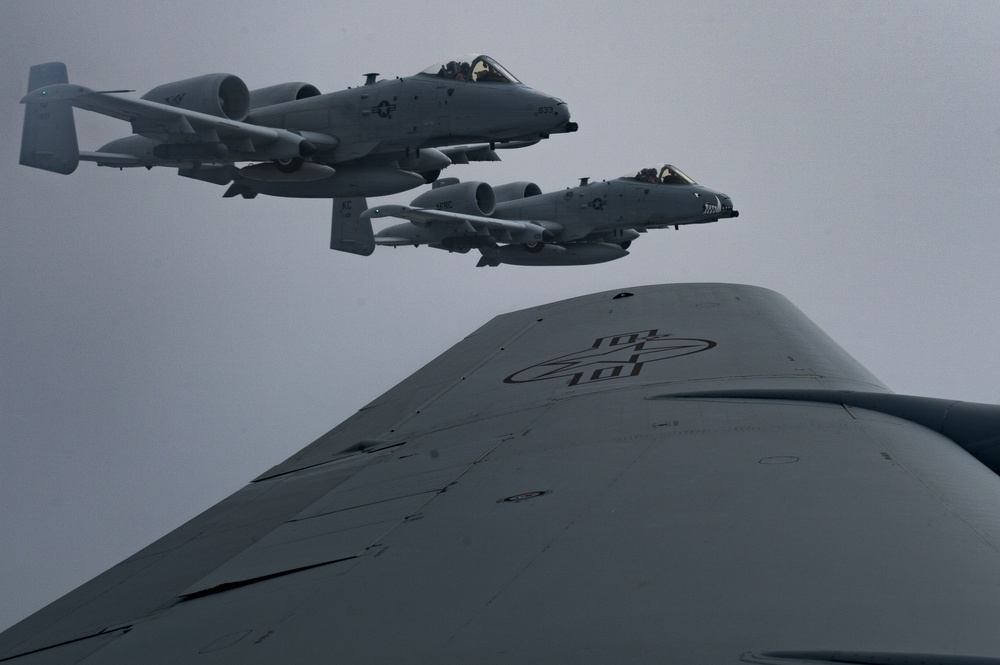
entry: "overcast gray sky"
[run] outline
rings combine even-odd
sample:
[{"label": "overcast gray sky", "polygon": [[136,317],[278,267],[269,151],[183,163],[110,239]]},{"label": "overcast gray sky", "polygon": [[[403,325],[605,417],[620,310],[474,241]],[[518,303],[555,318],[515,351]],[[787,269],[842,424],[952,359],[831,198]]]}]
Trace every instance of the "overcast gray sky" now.
[{"label": "overcast gray sky", "polygon": [[[896,392],[1000,403],[998,178],[1000,174],[999,3],[606,2],[398,3],[332,2],[149,2],[6,0],[0,4],[0,425],[0,628],[6,627],[107,568],[237,489],[255,475],[298,450],[498,313],[581,294],[639,284],[696,281],[747,282],[781,291]],[[503,163],[454,167],[446,175],[487,181],[534,180],[546,191],[572,186],[580,176],[611,178],[660,162],[674,163],[702,184],[731,194],[742,216],[716,224],[650,233],[622,261],[587,267],[476,269],[477,255],[452,255],[426,248],[381,249],[367,259],[328,250],[330,201],[221,199],[224,189],[161,170],[117,171],[85,164],[68,177],[16,165],[29,65],[62,59],[73,82],[91,87],[148,89],[161,83],[218,71],[237,74],[252,88],[289,80],[309,81],[325,92],[360,84],[366,71],[402,77],[458,53],[488,52],[528,85],[566,99],[581,131],[503,155]],[[93,149],[128,132],[127,124],[77,111],[81,149]],[[380,200],[407,203],[415,192]]]}]

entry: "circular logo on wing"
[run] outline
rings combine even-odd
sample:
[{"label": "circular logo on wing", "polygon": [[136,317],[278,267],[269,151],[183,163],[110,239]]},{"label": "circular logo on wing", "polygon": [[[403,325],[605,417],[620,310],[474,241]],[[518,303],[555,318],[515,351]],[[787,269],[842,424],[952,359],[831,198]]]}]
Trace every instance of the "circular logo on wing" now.
[{"label": "circular logo on wing", "polygon": [[570,386],[637,376],[647,364],[706,351],[716,346],[716,342],[704,339],[676,337],[669,333],[661,334],[655,329],[607,336],[596,339],[590,348],[561,356],[528,367],[506,377],[503,382],[512,384],[562,378]]}]

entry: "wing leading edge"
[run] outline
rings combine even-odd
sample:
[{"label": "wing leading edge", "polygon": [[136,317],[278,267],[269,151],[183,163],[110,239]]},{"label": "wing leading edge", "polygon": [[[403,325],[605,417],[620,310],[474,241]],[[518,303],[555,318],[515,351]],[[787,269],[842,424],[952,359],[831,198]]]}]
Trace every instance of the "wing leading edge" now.
[{"label": "wing leading edge", "polygon": [[[0,658],[19,663],[331,662],[516,662],[527,658],[585,663],[674,661],[737,662],[748,654],[828,654],[830,649],[889,654],[996,654],[1000,649],[994,623],[1000,603],[992,589],[1000,584],[1000,479],[975,457],[996,443],[997,406],[952,404],[938,420],[913,422],[920,406],[892,393],[777,293],[740,285],[690,284],[645,287],[594,294],[498,317],[285,462],[265,472],[243,489],[150,546],[0,635]],[[949,438],[964,407],[978,418],[962,445]]]}]

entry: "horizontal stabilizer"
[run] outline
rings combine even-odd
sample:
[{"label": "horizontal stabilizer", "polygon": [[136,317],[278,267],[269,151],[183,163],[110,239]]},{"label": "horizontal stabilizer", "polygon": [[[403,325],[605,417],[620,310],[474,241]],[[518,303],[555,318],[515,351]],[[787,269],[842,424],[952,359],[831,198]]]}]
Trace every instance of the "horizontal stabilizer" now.
[{"label": "horizontal stabilizer", "polygon": [[80,159],[72,107],[68,102],[46,98],[44,89],[32,96],[31,92],[51,86],[60,86],[69,83],[65,63],[52,62],[31,66],[29,73],[28,91],[30,99],[25,99],[25,108],[20,157],[20,164],[63,174],[69,174],[75,171]]}]

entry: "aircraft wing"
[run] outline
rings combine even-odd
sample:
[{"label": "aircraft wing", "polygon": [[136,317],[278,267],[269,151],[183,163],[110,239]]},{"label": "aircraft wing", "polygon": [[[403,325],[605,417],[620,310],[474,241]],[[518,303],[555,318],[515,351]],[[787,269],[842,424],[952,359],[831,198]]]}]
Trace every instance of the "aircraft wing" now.
[{"label": "aircraft wing", "polygon": [[[34,89],[21,99],[21,103],[29,104],[45,102],[54,103],[62,102],[74,107],[130,122],[134,133],[166,141],[183,142],[223,143],[242,153],[253,153],[266,149],[266,159],[299,157],[314,153],[317,148],[300,135],[284,129],[261,126],[144,99],[127,96],[122,91],[104,92],[69,83],[58,83]],[[321,137],[324,142],[335,145],[337,140],[330,137]],[[103,160],[88,157],[92,162]]]},{"label": "aircraft wing", "polygon": [[0,662],[22,665],[45,663],[524,663],[819,663],[997,665],[1000,652],[1000,519],[1000,479],[996,476],[1000,407],[895,395],[781,296],[756,286],[684,283],[607,291],[499,316],[292,457],[261,474],[236,494],[0,635]]},{"label": "aircraft wing", "polygon": [[[371,207],[360,216],[365,219],[391,217],[406,219],[419,225],[440,225],[462,228],[485,229],[510,233],[517,242],[534,242],[541,241],[545,235],[561,230],[562,226],[557,223],[546,221],[510,220],[428,208],[422,208],[393,204]],[[388,244],[385,239],[376,237],[376,242],[380,244]]]}]

